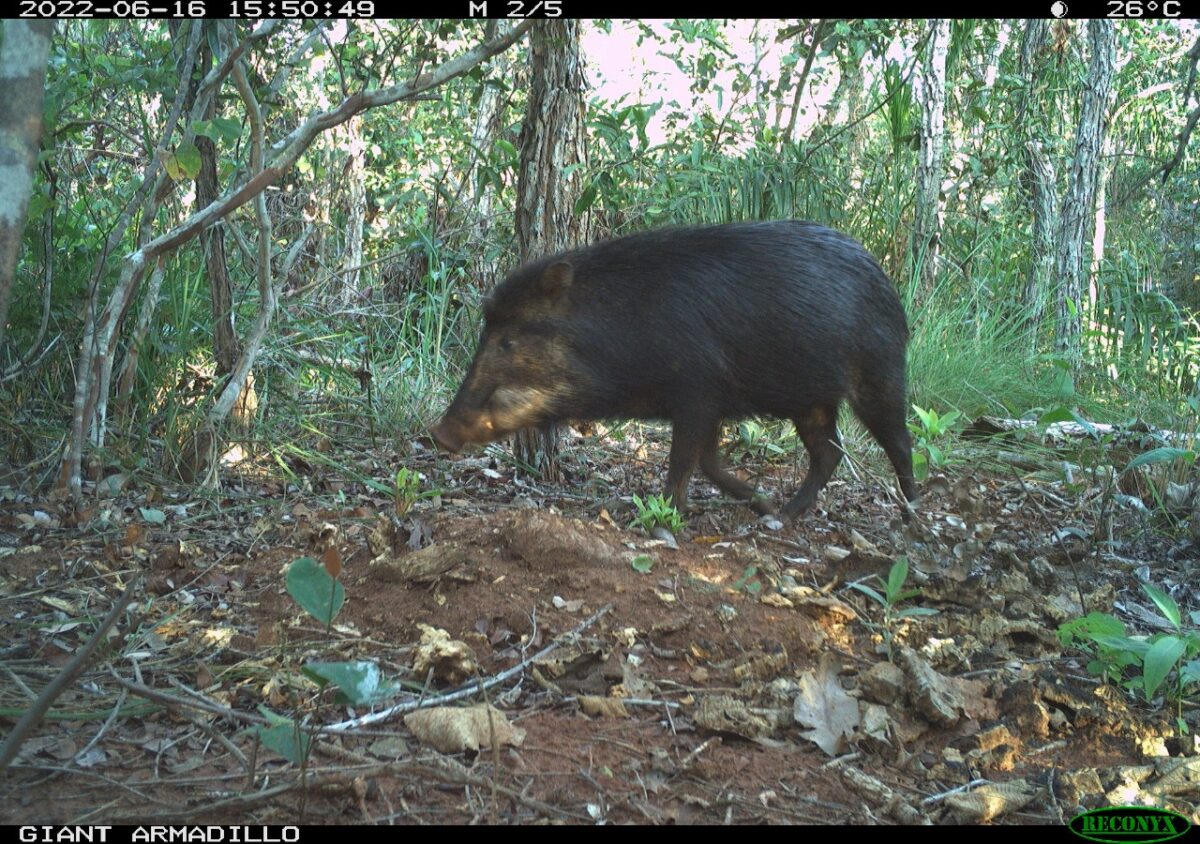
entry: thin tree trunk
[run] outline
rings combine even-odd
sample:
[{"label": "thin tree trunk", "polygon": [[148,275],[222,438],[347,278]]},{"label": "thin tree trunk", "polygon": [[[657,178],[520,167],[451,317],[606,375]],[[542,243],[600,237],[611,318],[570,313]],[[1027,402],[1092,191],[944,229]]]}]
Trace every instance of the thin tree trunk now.
[{"label": "thin tree trunk", "polygon": [[1080,362],[1083,310],[1081,284],[1083,247],[1086,223],[1093,212],[1100,150],[1103,144],[1106,117],[1115,63],[1115,42],[1114,25],[1111,20],[1096,20],[1088,22],[1091,55],[1066,196],[1062,206],[1055,271],[1060,284],[1057,301],[1056,348],[1075,369]]},{"label": "thin tree trunk", "polygon": [[1107,186],[1113,165],[1112,134],[1107,134],[1101,146],[1102,153],[1097,166],[1097,184],[1092,234],[1091,255],[1088,277],[1088,300],[1093,309],[1098,298],[1099,273],[1104,254],[1106,235]]},{"label": "thin tree trunk", "polygon": [[42,131],[44,87],[54,21],[8,20],[0,23],[0,88],[4,92],[0,99],[0,351],[4,346],[8,314]]},{"label": "thin tree trunk", "polygon": [[346,214],[348,228],[342,262],[342,301],[347,304],[357,300],[360,287],[360,267],[363,261],[364,220],[366,212],[365,165],[365,143],[362,133],[362,117],[358,116],[347,122],[344,128],[344,147],[347,153],[347,160],[344,167],[344,176],[347,183],[348,195]]},{"label": "thin tree trunk", "polygon": [[[206,276],[209,284],[213,324],[213,346],[218,380],[229,373],[240,351],[233,319],[233,300],[224,240],[224,224],[219,224],[207,229],[199,235],[204,256]],[[217,180],[217,159],[215,145],[208,137],[197,136],[195,143],[200,155],[200,171],[197,178],[197,205],[205,208],[219,197],[219,186]]]},{"label": "thin tree trunk", "polygon": [[1058,227],[1056,178],[1053,165],[1044,149],[1043,140],[1047,132],[1043,85],[1043,54],[1048,42],[1050,30],[1047,21],[1034,18],[1025,24],[1020,47],[1019,73],[1022,78],[1015,124],[1024,127],[1024,150],[1026,157],[1026,174],[1031,206],[1030,260],[1023,292],[1023,308],[1027,315],[1031,349],[1036,351],[1039,345],[1045,303],[1054,265],[1054,233]]},{"label": "thin tree trunk", "polygon": [[937,269],[943,206],[941,199],[941,184],[944,177],[944,116],[946,89],[946,60],[949,36],[949,25],[947,19],[936,19],[931,22],[920,71],[916,76],[916,95],[921,111],[921,127],[912,246],[912,259],[919,264],[918,287],[922,299],[927,299],[933,291]]},{"label": "thin tree trunk", "polygon": [[[474,207],[473,216],[474,237],[477,242],[485,242],[491,230],[491,219],[496,190],[489,180],[484,178],[483,160],[490,152],[501,127],[506,104],[496,87],[488,85],[483,88],[477,108],[476,118],[472,133],[474,163],[469,174]],[[510,63],[506,54],[502,54],[493,62],[492,71],[500,77],[507,77],[510,72]]]},{"label": "thin tree trunk", "polygon": [[[1007,21],[1001,20],[998,24],[996,35],[986,53],[981,70],[977,77],[980,85],[973,104],[985,115],[999,70],[999,58],[1009,39],[1009,27]],[[983,133],[986,127],[986,121],[976,116],[969,133],[973,145],[977,147],[982,145]]]},{"label": "thin tree trunk", "polygon": [[159,259],[151,275],[149,284],[143,297],[136,322],[117,379],[116,396],[118,405],[125,406],[133,392],[141,350],[150,329],[165,272],[163,259]]},{"label": "thin tree trunk", "polygon": [[[530,36],[531,88],[521,138],[517,209],[517,236],[522,262],[579,244],[582,234],[579,219],[573,207],[581,191],[582,175],[579,165],[586,160],[583,93],[586,85],[580,48],[580,25],[578,20],[549,20],[536,23]],[[517,433],[514,445],[517,456],[550,480],[558,479],[558,433],[553,425]]]},{"label": "thin tree trunk", "polygon": [[1031,349],[1037,351],[1043,317],[1045,300],[1054,268],[1054,234],[1058,225],[1056,179],[1052,163],[1039,142],[1031,139],[1027,144],[1026,150],[1029,157],[1033,209],[1032,216],[1031,260],[1024,291],[1025,310],[1028,315]]},{"label": "thin tree trunk", "polygon": [[825,23],[823,19],[818,19],[814,26],[811,44],[806,57],[804,66],[799,78],[796,82],[790,117],[784,138],[787,143],[795,140],[795,130],[802,96],[806,86],[817,51],[825,30]]},{"label": "thin tree trunk", "polygon": [[[153,228],[149,223],[141,227],[138,236],[138,248],[123,260],[117,282],[105,304],[101,306],[102,281],[106,257],[116,249],[139,211],[143,220],[153,220],[159,207],[161,191],[166,183],[161,160],[184,109],[187,88],[181,85],[154,153],[144,169],[141,183],[122,211],[94,264],[90,296],[85,308],[82,340],[75,366],[75,389],[69,435],[60,469],[59,486],[67,490],[75,502],[82,496],[83,447],[89,443],[97,449],[103,447],[106,433],[107,394],[103,392],[110,384],[114,353],[121,323],[137,293],[148,261],[158,256],[156,252],[146,252]],[[201,26],[194,21],[181,68],[181,80],[189,78],[199,49]]]}]

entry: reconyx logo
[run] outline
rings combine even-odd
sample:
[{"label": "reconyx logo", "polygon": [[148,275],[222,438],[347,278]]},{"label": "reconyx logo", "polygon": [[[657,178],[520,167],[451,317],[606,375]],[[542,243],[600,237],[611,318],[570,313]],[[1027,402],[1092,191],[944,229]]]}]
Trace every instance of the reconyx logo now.
[{"label": "reconyx logo", "polygon": [[1145,844],[1167,841],[1183,835],[1190,829],[1191,823],[1186,817],[1167,810],[1152,807],[1124,806],[1098,809],[1080,814],[1070,821],[1069,828],[1079,836],[1090,841],[1110,844],[1125,844],[1130,841]]}]

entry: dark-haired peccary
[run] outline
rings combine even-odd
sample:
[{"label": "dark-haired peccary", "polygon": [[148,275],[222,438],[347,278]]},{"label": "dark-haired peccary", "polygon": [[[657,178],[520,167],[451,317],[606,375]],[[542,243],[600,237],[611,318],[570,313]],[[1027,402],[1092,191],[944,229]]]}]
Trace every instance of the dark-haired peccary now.
[{"label": "dark-haired peccary", "polygon": [[448,450],[502,438],[519,429],[567,419],[658,418],[671,421],[673,432],[666,491],[682,511],[686,506],[688,480],[697,466],[725,492],[750,501],[758,512],[771,512],[767,502],[723,468],[717,446],[722,420],[763,414],[792,419],[811,459],[808,474],[781,514],[789,518],[810,508],[842,458],[835,420],[844,398],[888,454],[906,500],[916,499],[906,415],[905,355],[908,334],[904,312],[890,279],[862,245],[840,232],[809,222],[777,221],[660,230],[628,236],[534,261],[516,270],[497,286],[484,305],[485,322],[475,357],[454,400],[432,434]]}]

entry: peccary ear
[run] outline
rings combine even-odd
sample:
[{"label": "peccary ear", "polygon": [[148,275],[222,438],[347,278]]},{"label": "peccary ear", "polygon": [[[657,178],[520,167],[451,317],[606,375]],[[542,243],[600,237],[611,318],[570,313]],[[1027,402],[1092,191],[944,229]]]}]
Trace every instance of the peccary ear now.
[{"label": "peccary ear", "polygon": [[558,261],[550,266],[543,272],[539,283],[540,289],[547,298],[553,301],[560,297],[573,281],[574,269],[568,261]]}]

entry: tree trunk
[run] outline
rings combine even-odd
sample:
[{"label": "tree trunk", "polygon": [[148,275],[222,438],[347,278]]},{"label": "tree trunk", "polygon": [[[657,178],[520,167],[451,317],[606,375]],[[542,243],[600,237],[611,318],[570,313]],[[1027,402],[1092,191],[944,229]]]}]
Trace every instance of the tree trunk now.
[{"label": "tree trunk", "polygon": [[1043,140],[1048,131],[1045,116],[1042,57],[1049,39],[1049,26],[1047,20],[1036,19],[1026,22],[1020,47],[1019,72],[1021,79],[1020,94],[1015,123],[1024,128],[1024,150],[1026,157],[1026,183],[1031,205],[1030,261],[1023,292],[1023,308],[1027,315],[1031,349],[1036,351],[1039,344],[1046,295],[1054,266],[1054,233],[1058,227],[1056,178],[1053,165],[1044,149]]},{"label": "tree trunk", "polygon": [[1027,142],[1026,150],[1029,157],[1033,211],[1032,216],[1031,260],[1024,291],[1025,310],[1028,315],[1031,349],[1037,351],[1046,294],[1054,268],[1054,233],[1058,225],[1056,179],[1052,163],[1039,142],[1032,139]]},{"label": "tree trunk", "polygon": [[348,305],[358,299],[360,286],[361,266],[363,259],[364,222],[366,214],[365,163],[365,144],[362,133],[362,116],[355,116],[342,127],[347,160],[344,166],[344,176],[348,193],[346,213],[347,234],[342,260],[342,302]]},{"label": "tree trunk", "polygon": [[836,123],[843,103],[848,98],[848,94],[855,81],[848,67],[849,59],[839,57],[838,62],[839,73],[837,85],[817,120],[813,130],[810,136],[810,140],[817,139],[827,133],[829,127]]},{"label": "tree trunk", "polygon": [[[580,25],[578,20],[549,20],[536,23],[530,32],[531,88],[521,135],[516,217],[517,238],[522,262],[577,245],[582,238],[581,224],[573,209],[581,190],[582,176],[580,165],[586,160],[583,93],[586,85],[580,48]],[[558,479],[558,436],[556,426],[518,432],[513,447],[519,459],[539,470],[546,480]]]},{"label": "tree trunk", "polygon": [[853,63],[845,68],[845,72],[851,74],[850,86],[845,98],[845,123],[847,127],[848,136],[845,146],[849,161],[861,161],[866,135],[864,122],[858,119],[869,59],[871,52],[865,51]]},{"label": "tree trunk", "polygon": [[786,143],[795,142],[795,131],[802,98],[819,45],[826,29],[824,19],[818,19],[814,26],[811,43],[806,56],[804,66],[799,78],[796,82],[792,106],[788,124],[784,137]]},{"label": "tree trunk", "polygon": [[916,75],[915,96],[921,108],[921,129],[912,243],[912,260],[918,264],[918,289],[923,300],[933,292],[937,268],[943,207],[940,194],[944,171],[944,116],[946,89],[946,61],[949,37],[949,25],[947,19],[936,19],[930,22],[930,32],[926,43],[920,72]]},{"label": "tree trunk", "polygon": [[[205,270],[209,285],[212,310],[214,355],[218,380],[231,371],[240,351],[237,335],[234,327],[232,295],[224,241],[224,224],[218,224],[203,231],[199,236],[205,263]],[[196,199],[198,207],[203,208],[216,201],[220,195],[220,187],[218,183],[216,146],[209,137],[198,135],[194,142],[200,154],[200,168],[196,181]],[[199,71],[202,76],[209,72],[212,60],[209,38],[201,40],[201,54],[199,58]],[[203,120],[212,120],[216,115],[216,98],[211,98]],[[205,28],[213,25],[208,22],[204,22]]]},{"label": "tree trunk", "polygon": [[42,130],[44,87],[51,38],[54,26],[53,21],[9,20],[0,23],[0,85],[5,93],[0,98],[0,351],[4,345],[9,305],[15,277]]},{"label": "tree trunk", "polygon": [[1092,230],[1092,250],[1088,281],[1088,300],[1094,306],[1098,299],[1098,290],[1100,267],[1103,259],[1106,239],[1106,226],[1107,184],[1113,167],[1110,163],[1113,159],[1112,136],[1108,135],[1104,140],[1101,147],[1101,157],[1097,167],[1097,176],[1096,199],[1094,205],[1094,222]]},{"label": "tree trunk", "polygon": [[[484,175],[483,160],[490,153],[503,123],[507,103],[496,86],[484,85],[478,104],[472,135],[474,162],[470,172],[470,187],[474,204],[473,219],[474,240],[479,243],[487,242],[492,226],[491,218],[496,197],[495,186]],[[509,77],[511,70],[508,54],[502,54],[493,61],[492,72],[503,78]],[[496,268],[493,264],[485,268],[479,260],[479,275],[493,276]],[[487,250],[479,250],[481,256]]]},{"label": "tree trunk", "polygon": [[1091,55],[1066,196],[1062,205],[1055,272],[1060,284],[1057,301],[1056,350],[1065,357],[1073,369],[1080,363],[1083,307],[1081,288],[1083,246],[1087,220],[1093,211],[1100,150],[1103,144],[1106,116],[1115,63],[1115,45],[1114,24],[1109,20],[1089,21],[1089,36]]}]

